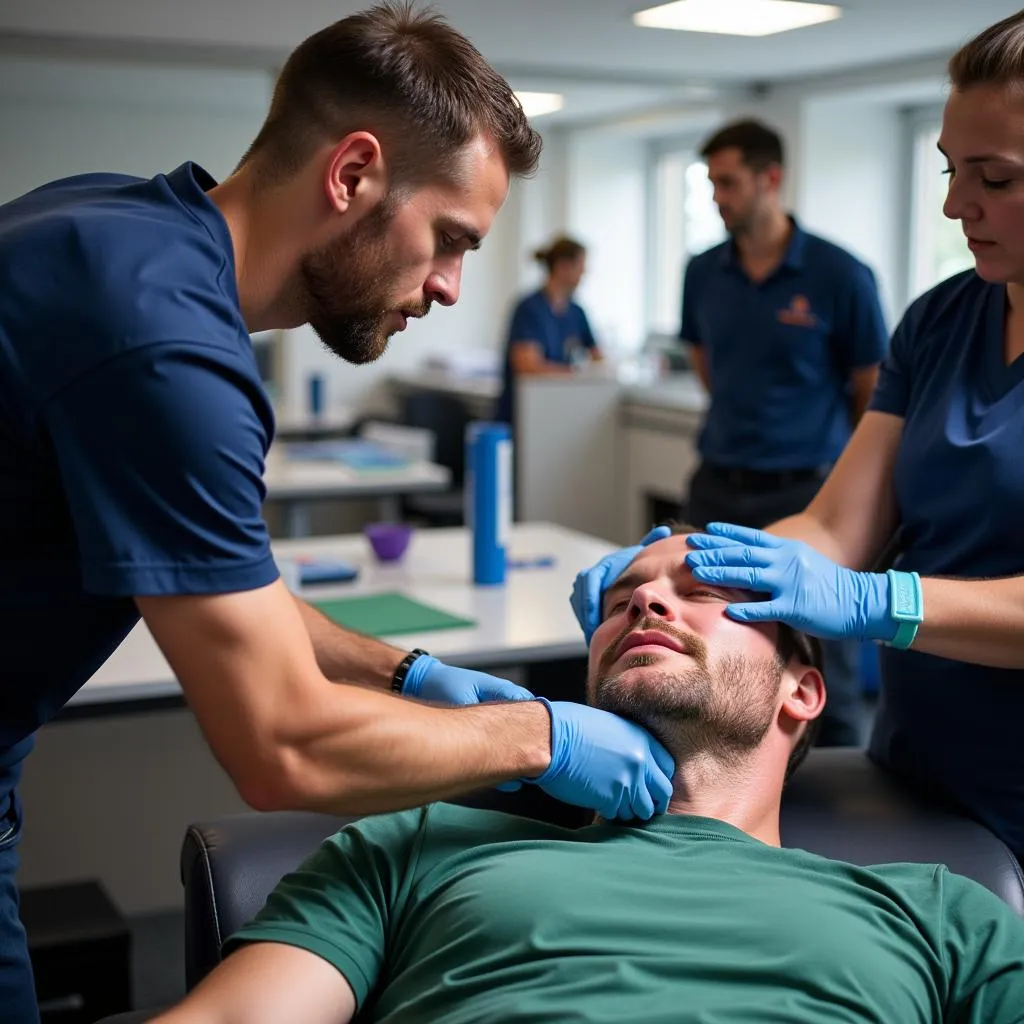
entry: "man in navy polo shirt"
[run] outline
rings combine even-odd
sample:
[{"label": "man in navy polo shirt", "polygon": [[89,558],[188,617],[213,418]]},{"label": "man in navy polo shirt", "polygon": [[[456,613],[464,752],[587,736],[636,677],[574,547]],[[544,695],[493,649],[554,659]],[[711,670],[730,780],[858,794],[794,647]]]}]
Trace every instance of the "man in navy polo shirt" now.
[{"label": "man in navy polo shirt", "polygon": [[14,877],[21,816],[15,788],[35,733],[102,664],[142,616],[169,661],[215,755],[251,806],[369,813],[416,806],[480,786],[520,779],[610,818],[647,817],[668,807],[673,760],[647,732],[617,716],[578,704],[540,701],[521,687],[345,631],[290,594],[278,576],[261,513],[264,459],[273,434],[273,415],[261,387],[249,332],[311,323],[327,347],[354,364],[376,359],[408,319],[458,299],[463,258],[487,233],[513,177],[535,169],[541,145],[506,83],[468,42],[437,16],[393,3],[344,19],[305,40],[284,63],[266,123],[236,171],[220,185],[193,163],[148,180],[96,173],[49,183],[0,209],[0,1019],[29,1024],[38,1016]]},{"label": "man in navy polo shirt", "polygon": [[[710,405],[699,444],[702,460],[689,485],[687,518],[699,526],[718,520],[758,528],[803,510],[811,501],[869,403],[888,338],[872,271],[843,249],[802,230],[782,205],[783,147],[779,134],[757,121],[743,120],[724,126],[701,149],[729,240],[691,259],[685,272],[680,337],[691,346],[692,365],[710,394]],[[830,693],[819,742],[836,746],[861,742],[858,710],[860,645],[853,640],[825,644]]]}]

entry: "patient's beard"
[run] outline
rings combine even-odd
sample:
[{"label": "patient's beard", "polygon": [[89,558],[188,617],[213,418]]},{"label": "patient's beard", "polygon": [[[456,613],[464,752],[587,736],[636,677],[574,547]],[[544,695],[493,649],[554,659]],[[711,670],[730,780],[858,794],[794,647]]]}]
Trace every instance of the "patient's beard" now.
[{"label": "patient's beard", "polygon": [[656,671],[646,668],[661,659],[655,656],[635,655],[622,672],[598,677],[593,690],[594,706],[623,716],[648,728],[675,758],[677,766],[699,755],[708,755],[727,765],[735,764],[760,744],[774,719],[784,667],[780,658],[750,658],[732,653],[712,662],[700,637],[672,632],[682,638],[696,665],[680,672]]}]

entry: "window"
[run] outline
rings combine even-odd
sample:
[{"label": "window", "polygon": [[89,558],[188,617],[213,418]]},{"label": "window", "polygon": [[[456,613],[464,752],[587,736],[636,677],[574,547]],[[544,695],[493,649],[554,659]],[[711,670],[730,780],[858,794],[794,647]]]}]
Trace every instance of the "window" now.
[{"label": "window", "polygon": [[942,212],[948,181],[943,174],[947,162],[937,148],[941,115],[938,110],[929,110],[911,115],[910,126],[912,145],[912,189],[910,209],[910,258],[908,278],[908,298],[915,298],[941,281],[974,265],[973,255],[968,250],[960,222],[947,219]]},{"label": "window", "polygon": [[717,209],[712,200],[712,188],[707,176],[707,165],[689,150],[677,148],[654,153],[651,166],[649,222],[649,280],[647,328],[649,336],[676,337],[679,327],[682,283],[685,264],[690,257],[722,241],[726,233]]}]

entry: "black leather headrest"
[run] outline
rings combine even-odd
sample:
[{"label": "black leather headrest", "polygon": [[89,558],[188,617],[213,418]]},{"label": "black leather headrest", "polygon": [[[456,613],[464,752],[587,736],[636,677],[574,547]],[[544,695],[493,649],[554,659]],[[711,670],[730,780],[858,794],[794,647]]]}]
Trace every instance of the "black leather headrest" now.
[{"label": "black leather headrest", "polygon": [[186,984],[190,991],[219,961],[222,942],[258,912],[280,879],[292,870],[324,840],[353,819],[305,812],[280,812],[261,814],[253,812],[233,815],[188,827],[182,849],[181,871],[185,897]]},{"label": "black leather headrest", "polygon": [[985,885],[1024,917],[1024,879],[1021,868],[1009,849],[983,826],[951,808],[906,787],[869,760],[863,751],[846,748],[814,749],[789,782],[782,801],[781,836],[783,845],[862,865],[897,862],[940,863]]}]

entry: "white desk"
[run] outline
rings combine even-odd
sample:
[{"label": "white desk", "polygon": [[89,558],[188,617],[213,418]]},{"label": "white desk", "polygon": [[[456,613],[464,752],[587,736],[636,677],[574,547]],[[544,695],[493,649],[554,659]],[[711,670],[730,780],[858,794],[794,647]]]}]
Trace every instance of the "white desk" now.
[{"label": "white desk", "polygon": [[381,505],[380,515],[383,520],[398,519],[397,499],[406,494],[445,490],[450,484],[451,474],[448,468],[429,462],[414,462],[398,468],[362,470],[355,469],[338,462],[289,459],[280,446],[272,445],[267,457],[264,475],[268,500],[278,502],[284,506],[286,531],[289,537],[301,537],[309,533],[307,503],[315,500],[377,498]]},{"label": "white desk", "polygon": [[[360,534],[276,542],[272,547],[280,558],[301,554],[333,554],[360,565],[360,578],[352,583],[303,589],[299,594],[307,599],[398,591],[456,615],[474,619],[476,626],[383,638],[403,650],[420,646],[448,663],[478,667],[553,661],[585,655],[585,641],[568,602],[575,574],[613,550],[609,543],[550,524],[515,524],[512,529],[511,558],[554,555],[556,564],[546,568],[510,569],[504,587],[476,587],[471,584],[469,537],[464,527],[417,531],[401,563],[383,566],[375,561],[367,541]],[[102,705],[142,704],[180,696],[180,686],[144,623],[140,622],[108,661],[72,699],[69,705],[102,714]]]}]

